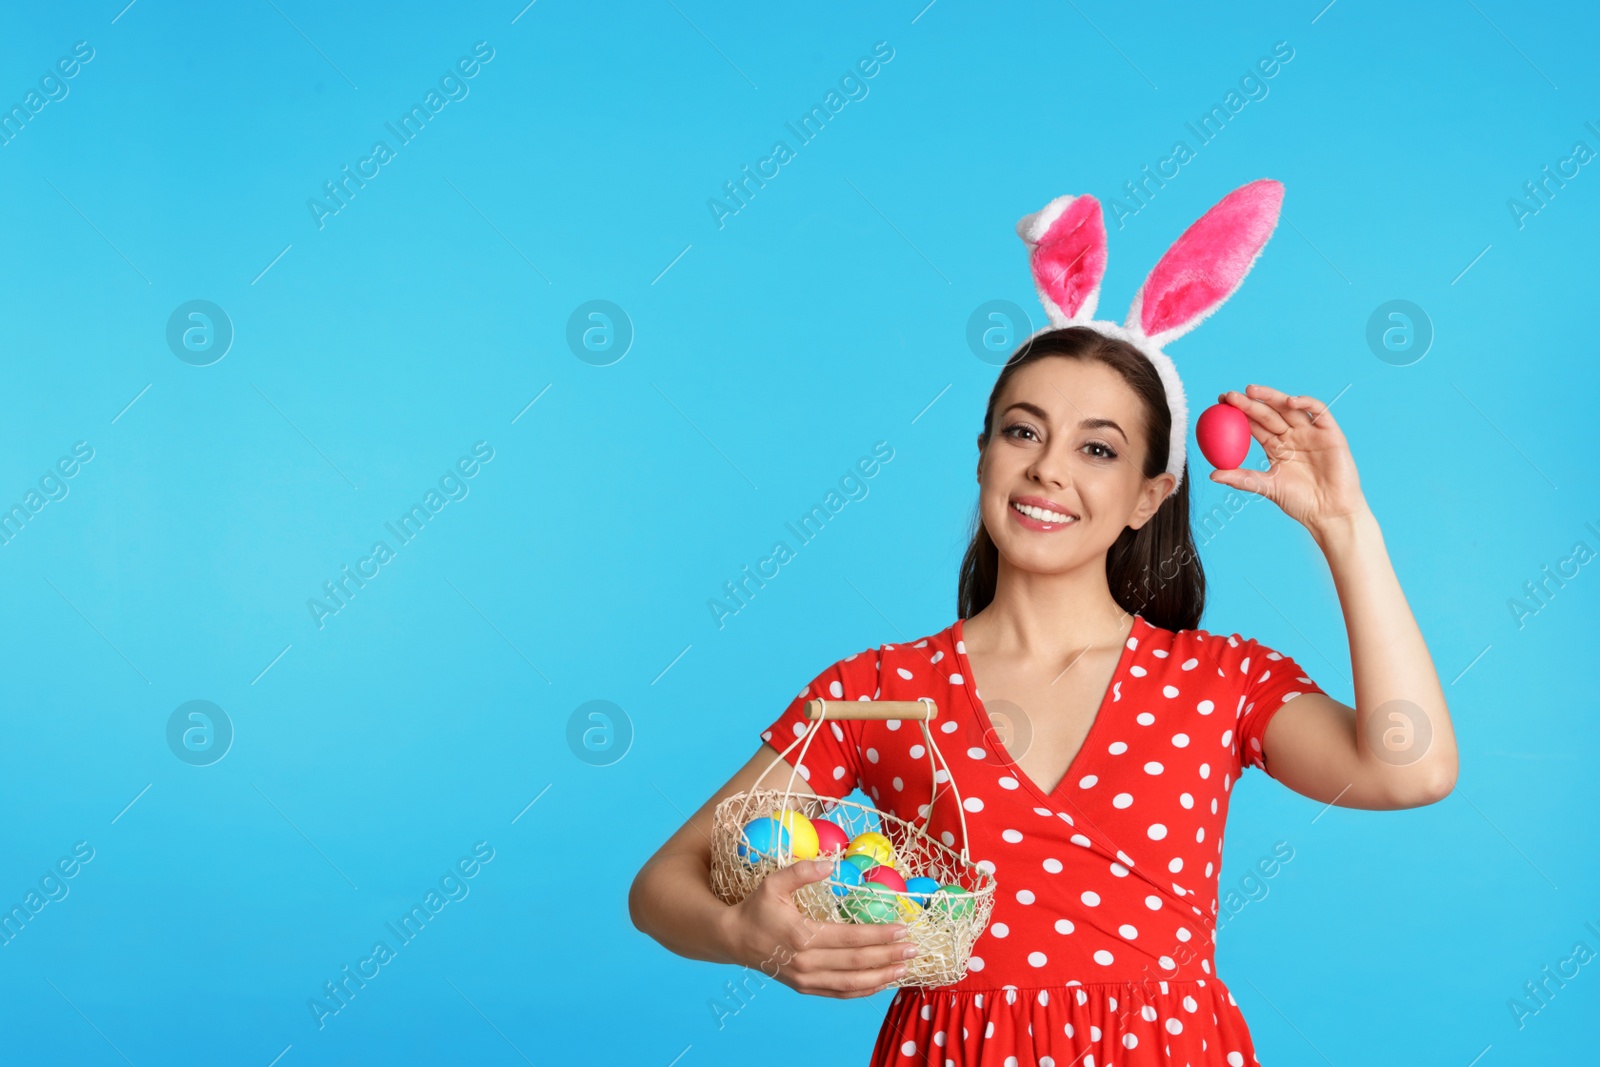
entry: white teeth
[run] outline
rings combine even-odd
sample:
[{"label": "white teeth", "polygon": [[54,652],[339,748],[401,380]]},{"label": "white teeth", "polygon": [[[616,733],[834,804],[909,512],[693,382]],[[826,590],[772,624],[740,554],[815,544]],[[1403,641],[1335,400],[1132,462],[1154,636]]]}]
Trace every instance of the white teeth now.
[{"label": "white teeth", "polygon": [[1039,521],[1062,523],[1073,521],[1071,516],[1029,505],[1013,503],[1013,507],[1020,512]]}]

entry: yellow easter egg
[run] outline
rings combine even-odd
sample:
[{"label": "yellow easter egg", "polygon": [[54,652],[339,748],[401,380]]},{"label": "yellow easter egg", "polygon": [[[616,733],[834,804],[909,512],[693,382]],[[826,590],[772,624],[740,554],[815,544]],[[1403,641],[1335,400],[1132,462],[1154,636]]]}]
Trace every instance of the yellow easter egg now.
[{"label": "yellow easter egg", "polygon": [[819,840],[818,835],[811,821],[801,813],[790,809],[772,813],[774,817],[788,832],[791,846],[795,860],[808,860],[817,856],[819,851]]},{"label": "yellow easter egg", "polygon": [[892,868],[896,865],[893,846],[886,836],[878,832],[868,831],[858,835],[851,840],[845,851],[845,855],[866,855],[871,857],[881,865]]},{"label": "yellow easter egg", "polygon": [[897,895],[896,902],[903,921],[911,923],[923,909],[921,905],[904,895]]}]

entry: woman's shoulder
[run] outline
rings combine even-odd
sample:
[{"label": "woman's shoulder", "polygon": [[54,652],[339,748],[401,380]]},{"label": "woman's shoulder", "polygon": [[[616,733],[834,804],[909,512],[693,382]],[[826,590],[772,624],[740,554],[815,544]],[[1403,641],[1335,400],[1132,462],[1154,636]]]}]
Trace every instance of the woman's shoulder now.
[{"label": "woman's shoulder", "polygon": [[878,650],[881,654],[897,660],[912,659],[941,662],[956,655],[961,620],[955,620],[942,629],[912,639],[895,642],[888,642],[880,646]]},{"label": "woman's shoulder", "polygon": [[870,678],[880,692],[874,699],[908,699],[905,694],[910,689],[927,689],[937,682],[941,685],[960,684],[958,622],[954,622],[941,629],[908,639],[886,641],[876,646],[855,652],[837,662],[834,668],[862,682]]},{"label": "woman's shoulder", "polygon": [[[839,697],[841,688],[861,693],[864,685],[871,683],[875,690],[878,684],[899,688],[894,682],[905,681],[935,673],[951,673],[957,656],[955,635],[958,624],[953,623],[940,630],[907,640],[886,641],[878,645],[860,648],[836,660],[823,670],[807,689],[811,695]],[[844,682],[842,687],[831,683]]]},{"label": "woman's shoulder", "polygon": [[1141,616],[1136,616],[1142,625],[1136,641],[1136,652],[1143,652],[1153,659],[1166,661],[1178,669],[1195,669],[1201,664],[1210,664],[1226,674],[1229,668],[1248,671],[1251,656],[1273,659],[1283,658],[1278,653],[1237,632],[1223,633],[1203,628],[1168,629],[1158,626]]},{"label": "woman's shoulder", "polygon": [[882,699],[918,699],[922,697],[939,697],[947,690],[964,684],[960,662],[965,650],[959,644],[959,620],[937,631],[904,641],[887,643],[879,649],[885,695]]},{"label": "woman's shoulder", "polygon": [[852,661],[860,657],[871,657],[880,661],[931,660],[937,657],[941,662],[956,654],[961,620],[955,620],[941,629],[908,639],[886,641],[876,646],[853,653],[845,659]]}]

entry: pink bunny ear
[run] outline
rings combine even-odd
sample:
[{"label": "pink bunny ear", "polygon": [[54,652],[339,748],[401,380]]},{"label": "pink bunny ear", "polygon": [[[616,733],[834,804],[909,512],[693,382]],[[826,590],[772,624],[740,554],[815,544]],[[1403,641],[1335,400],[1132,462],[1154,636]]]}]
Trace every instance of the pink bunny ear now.
[{"label": "pink bunny ear", "polygon": [[1027,245],[1035,286],[1052,325],[1061,326],[1093,319],[1107,258],[1106,237],[1101,206],[1092,195],[1058,197],[1040,211],[1024,217],[1017,223],[1017,232]]},{"label": "pink bunny ear", "polygon": [[1280,182],[1263,178],[1233,190],[1190,226],[1174,243],[1154,267],[1132,302],[1126,323],[1130,329],[1137,328],[1158,348],[1190,331],[1225,302],[1241,284],[1273,232],[1278,221],[1284,190]]}]

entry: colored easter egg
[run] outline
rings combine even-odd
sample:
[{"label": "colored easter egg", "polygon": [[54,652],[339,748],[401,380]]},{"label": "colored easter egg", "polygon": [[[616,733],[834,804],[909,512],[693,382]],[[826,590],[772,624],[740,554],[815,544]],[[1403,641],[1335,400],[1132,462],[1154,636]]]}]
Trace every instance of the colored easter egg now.
[{"label": "colored easter egg", "polygon": [[836,896],[845,897],[853,889],[860,886],[862,882],[862,869],[855,863],[851,862],[847,859],[842,859],[835,864],[830,878],[833,882],[844,883],[829,886]]},{"label": "colored easter egg", "polygon": [[1226,403],[1218,403],[1207,408],[1198,418],[1195,425],[1196,440],[1203,455],[1215,468],[1224,470],[1237,469],[1247,456],[1252,438],[1248,417],[1238,408]]},{"label": "colored easter egg", "polygon": [[901,913],[895,902],[895,898],[885,893],[871,892],[858,889],[848,893],[841,903],[841,913],[852,921],[860,923],[885,923],[897,921],[900,917]]},{"label": "colored easter egg", "polygon": [[742,828],[738,851],[739,856],[750,866],[755,867],[761,859],[784,859],[789,846],[789,835],[787,830],[774,819],[769,817],[753,820]]},{"label": "colored easter egg", "polygon": [[857,867],[859,871],[865,871],[879,865],[877,861],[869,854],[860,853],[847,855],[843,858],[843,862],[847,862]]},{"label": "colored easter egg", "polygon": [[810,860],[818,855],[818,836],[811,821],[799,812],[788,808],[780,812],[774,812],[773,817],[779,820],[788,831],[794,858],[798,860]]},{"label": "colored easter egg", "polygon": [[898,872],[888,866],[878,865],[862,872],[862,884],[870,883],[880,886],[895,893],[905,893],[907,886],[905,880]]},{"label": "colored easter egg", "polygon": [[905,885],[908,898],[919,905],[926,905],[928,898],[941,887],[936,880],[925,877],[913,877],[906,879]]},{"label": "colored easter egg", "polygon": [[818,849],[820,855],[848,848],[850,837],[846,831],[835,823],[824,819],[815,819],[811,821],[818,838]]},{"label": "colored easter egg", "polygon": [[874,831],[866,831],[852,839],[846,849],[846,855],[868,854],[883,866],[894,867],[894,852],[892,844],[886,836]]},{"label": "colored easter egg", "polygon": [[963,918],[973,911],[974,901],[968,890],[956,885],[946,885],[940,887],[929,899],[928,907],[952,918]]},{"label": "colored easter egg", "polygon": [[899,910],[901,920],[908,923],[914,920],[924,910],[921,905],[908,896],[900,895],[894,899]]}]

